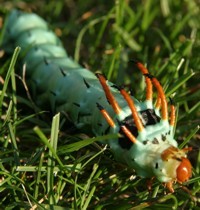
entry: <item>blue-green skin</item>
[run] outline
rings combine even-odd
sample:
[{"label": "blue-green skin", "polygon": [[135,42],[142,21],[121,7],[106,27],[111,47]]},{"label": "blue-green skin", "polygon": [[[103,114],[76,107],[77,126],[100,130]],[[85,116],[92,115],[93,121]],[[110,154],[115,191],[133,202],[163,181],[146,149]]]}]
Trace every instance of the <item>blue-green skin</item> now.
[{"label": "blue-green skin", "polygon": [[[86,125],[91,127],[93,133],[97,136],[105,134],[108,124],[101,114],[95,103],[98,103],[105,108],[112,117],[116,124],[115,128],[110,128],[109,133],[118,133],[120,129],[117,120],[121,121],[132,114],[130,109],[117,89],[112,87],[113,83],[108,82],[112,93],[123,110],[117,117],[107,100],[103,89],[95,75],[90,71],[82,67],[76,63],[69,57],[64,49],[62,44],[55,34],[49,30],[45,21],[35,14],[29,14],[13,10],[8,17],[6,22],[3,43],[4,49],[11,54],[16,46],[20,46],[22,49],[21,62],[26,64],[26,77],[28,86],[31,91],[36,104],[39,106],[51,109],[54,113],[59,112],[67,112],[74,124],[79,128]],[[174,140],[172,128],[167,121],[161,119],[159,123],[145,127],[144,131],[140,132],[137,137],[137,143],[133,144],[130,149],[123,149],[119,144],[117,139],[109,140],[109,144],[117,160],[123,161],[137,172],[137,174],[143,177],[149,177],[156,176],[162,182],[168,182],[176,179],[176,169],[180,162],[175,160],[171,160],[167,162],[162,160],[161,153],[167,148],[171,146],[177,147],[177,142]],[[153,109],[160,118],[159,110],[156,110],[151,101],[140,102],[132,97],[135,103],[138,112],[141,117],[140,111],[148,109]],[[166,139],[164,142],[162,138],[163,135]],[[154,141],[156,138],[157,142]]]}]

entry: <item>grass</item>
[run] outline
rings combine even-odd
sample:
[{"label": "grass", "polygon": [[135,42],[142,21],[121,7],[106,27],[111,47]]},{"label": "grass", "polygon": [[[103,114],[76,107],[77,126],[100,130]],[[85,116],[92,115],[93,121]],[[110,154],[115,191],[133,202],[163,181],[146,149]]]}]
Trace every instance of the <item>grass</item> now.
[{"label": "grass", "polygon": [[37,0],[33,2],[29,1],[14,2],[9,0],[2,3],[0,8],[1,20],[5,19],[7,11],[15,7],[36,12],[47,20],[60,37],[65,45],[68,52],[75,60],[93,71],[102,70],[110,80],[118,84],[124,84],[133,90],[135,97],[142,100],[144,96],[144,83],[142,77],[129,61],[133,59],[138,59],[147,65],[151,73],[159,79],[163,85],[167,96],[172,96],[177,108],[178,115],[175,136],[181,147],[188,145],[193,147],[193,151],[189,155],[193,168],[193,177],[183,186],[176,184],[174,194],[166,193],[166,189],[156,180],[153,185],[152,192],[148,192],[145,179],[135,176],[133,170],[114,160],[111,151],[105,145],[97,144],[98,140],[107,139],[112,136],[94,137],[83,131],[76,130],[60,113],[53,116],[44,110],[35,112],[35,108],[21,87],[21,80],[16,75],[20,66],[18,57],[19,49],[14,50],[13,57],[1,54],[0,80],[1,84],[0,99],[0,111],[1,115],[0,128],[0,209],[94,209],[155,209],[200,209],[200,139],[199,132],[200,104],[199,99],[200,59],[199,55],[200,45],[200,14],[198,6],[198,0],[173,1],[169,0],[129,1],[91,1],[51,1],[47,4]]}]

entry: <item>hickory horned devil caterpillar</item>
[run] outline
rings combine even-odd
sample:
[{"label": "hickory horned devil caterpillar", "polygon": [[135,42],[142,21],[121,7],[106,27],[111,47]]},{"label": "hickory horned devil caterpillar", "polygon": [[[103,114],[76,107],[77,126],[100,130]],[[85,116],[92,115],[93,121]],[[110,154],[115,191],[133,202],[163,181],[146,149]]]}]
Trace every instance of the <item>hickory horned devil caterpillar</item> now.
[{"label": "hickory horned devil caterpillar", "polygon": [[[43,107],[50,107],[54,113],[62,111],[68,113],[74,124],[79,128],[85,125],[89,125],[96,136],[108,133],[119,133],[121,137],[117,139],[110,139],[108,143],[117,160],[124,162],[135,170],[137,174],[143,177],[155,177],[161,182],[172,192],[174,191],[173,186],[174,182],[184,183],[191,177],[192,171],[192,167],[190,162],[185,155],[191,148],[179,149],[173,135],[173,129],[175,122],[175,108],[173,104],[170,105],[170,120],[168,120],[168,106],[165,94],[162,87],[157,79],[149,74],[148,70],[139,62],[135,61],[135,64],[145,77],[146,87],[146,99],[143,103],[128,94],[125,89],[110,82],[101,74],[96,74],[96,76],[90,71],[82,67],[72,60],[67,54],[62,44],[56,35],[48,29],[47,23],[41,18],[35,14],[22,12],[17,10],[13,10],[8,17],[4,27],[3,48],[10,54],[16,46],[20,46],[25,53],[21,56],[22,63],[26,63],[26,81],[34,99],[37,105]],[[157,98],[155,106],[153,102],[153,86],[157,92]]]}]

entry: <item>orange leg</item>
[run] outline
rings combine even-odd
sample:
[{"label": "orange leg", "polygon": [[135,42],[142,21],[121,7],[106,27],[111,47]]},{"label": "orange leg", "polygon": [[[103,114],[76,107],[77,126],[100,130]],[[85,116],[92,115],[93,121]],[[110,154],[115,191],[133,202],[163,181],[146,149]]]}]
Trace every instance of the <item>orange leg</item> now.
[{"label": "orange leg", "polygon": [[121,111],[121,109],[119,105],[112,94],[106,82],[106,81],[105,77],[101,74],[96,74],[96,75],[100,82],[103,88],[106,95],[107,99],[113,108],[116,114],[119,114]]},{"label": "orange leg", "polygon": [[188,148],[183,148],[182,151],[187,152],[192,151],[192,147],[186,147]]},{"label": "orange leg", "polygon": [[156,106],[155,104],[156,109],[160,109],[161,105],[161,99],[158,95],[156,102]]},{"label": "orange leg", "polygon": [[121,94],[127,102],[129,106],[129,107],[131,110],[132,114],[136,127],[137,127],[138,131],[142,131],[144,128],[140,118],[139,117],[138,113],[137,111],[133,100],[127,92],[122,88],[119,89]]},{"label": "orange leg", "polygon": [[170,181],[166,183],[165,184],[165,185],[171,193],[174,193],[173,183],[174,182]]},{"label": "orange leg", "polygon": [[147,188],[150,193],[152,190],[152,186],[155,179],[155,177],[151,177],[151,178],[147,180]]},{"label": "orange leg", "polygon": [[103,116],[111,127],[115,127],[116,126],[113,120],[105,109],[98,103],[97,102],[97,106]]},{"label": "orange leg", "polygon": [[137,141],[135,137],[127,127],[123,125],[120,126],[120,127],[124,133],[128,138],[128,139],[134,143],[138,142]]},{"label": "orange leg", "polygon": [[[146,88],[146,100],[152,100],[153,91],[152,90],[152,83],[150,78],[146,77],[145,76]],[[143,64],[137,61],[135,61],[136,66],[140,69],[139,70],[145,75],[150,73],[148,71]]]},{"label": "orange leg", "polygon": [[176,119],[175,111],[175,107],[170,97],[170,111],[171,109],[170,118],[170,125],[173,126],[175,125],[175,117]]}]

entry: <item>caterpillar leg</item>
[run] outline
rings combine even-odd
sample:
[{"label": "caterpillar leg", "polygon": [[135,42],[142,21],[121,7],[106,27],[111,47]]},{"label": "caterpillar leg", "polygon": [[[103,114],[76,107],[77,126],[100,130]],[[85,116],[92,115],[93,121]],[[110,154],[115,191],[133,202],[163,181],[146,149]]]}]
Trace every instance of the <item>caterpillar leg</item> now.
[{"label": "caterpillar leg", "polygon": [[126,136],[131,142],[136,143],[137,141],[137,140],[133,134],[131,132],[125,125],[121,125],[120,128],[121,128],[123,132]]},{"label": "caterpillar leg", "polygon": [[[146,100],[149,101],[147,100],[152,101],[153,99],[153,87],[152,82],[150,78],[146,76],[145,78],[146,88]],[[142,73],[144,75],[149,75],[149,72],[147,68],[141,63],[137,61],[134,61],[135,64]],[[157,97],[155,108],[156,106],[156,109],[160,109],[161,105],[161,99],[159,95]]]},{"label": "caterpillar leg", "polygon": [[176,117],[175,112],[175,107],[173,103],[171,97],[170,99],[170,111],[171,109],[170,116],[170,125],[173,127],[174,126]]},{"label": "caterpillar leg", "polygon": [[168,190],[172,193],[174,193],[173,182],[174,181],[169,181],[171,182],[168,182],[164,184]]},{"label": "caterpillar leg", "polygon": [[159,96],[158,94],[155,107],[156,109],[160,109],[161,105],[161,98]]},{"label": "caterpillar leg", "polygon": [[149,192],[151,192],[153,183],[156,177],[155,176],[151,177],[151,178],[147,180],[147,188]]},{"label": "caterpillar leg", "polygon": [[101,74],[96,74],[96,75],[100,82],[104,90],[105,94],[107,98],[107,99],[113,108],[116,114],[120,114],[121,110],[120,106],[119,105],[112,94],[107,84],[106,85],[106,80],[104,76]]},{"label": "caterpillar leg", "polygon": [[96,103],[98,108],[103,116],[106,120],[110,126],[114,128],[116,126],[110,115],[108,113],[99,103]]},{"label": "caterpillar leg", "polygon": [[121,94],[124,98],[128,104],[130,109],[131,109],[132,115],[136,126],[139,132],[140,132],[144,129],[141,119],[140,119],[134,103],[134,102],[130,96],[123,88],[119,88]]},{"label": "caterpillar leg", "polygon": [[168,107],[165,94],[162,87],[159,82],[154,76],[152,79],[152,82],[154,86],[155,86],[158,92],[159,96],[161,100],[161,107],[162,119],[164,120],[168,120]]}]

